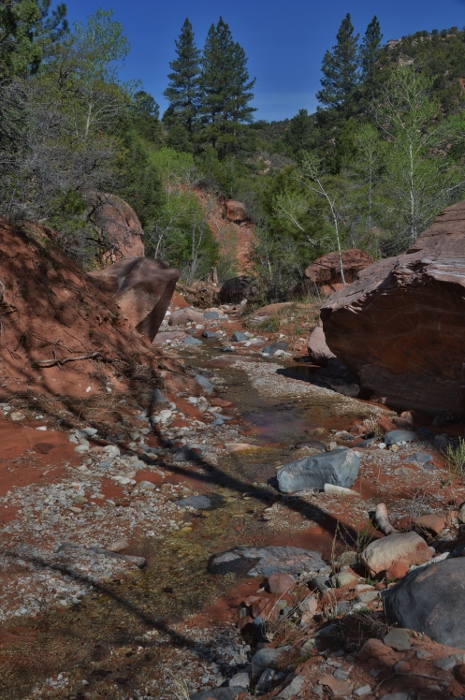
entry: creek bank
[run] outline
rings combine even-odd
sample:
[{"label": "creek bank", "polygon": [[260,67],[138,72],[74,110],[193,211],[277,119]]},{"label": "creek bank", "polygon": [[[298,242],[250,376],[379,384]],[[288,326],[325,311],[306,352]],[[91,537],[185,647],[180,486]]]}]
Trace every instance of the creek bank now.
[{"label": "creek bank", "polygon": [[[220,310],[212,318],[184,327],[200,344],[188,348],[175,336],[165,346],[164,362],[185,366],[185,373],[152,396],[147,406],[119,404],[111,428],[82,423],[68,432],[67,461],[52,447],[61,426],[48,414],[4,403],[2,425],[16,432],[16,442],[31,445],[31,433],[39,435],[38,446],[50,435],[52,448],[47,455],[38,448],[33,455],[14,451],[6,466],[15,468],[14,458],[40,460],[34,482],[24,486],[16,482],[0,503],[11,515],[2,532],[22,571],[13,577],[10,559],[2,560],[4,579],[12,598],[3,600],[11,622],[4,629],[26,627],[34,637],[29,643],[32,650],[46,649],[50,671],[36,669],[32,676],[37,692],[58,698],[82,691],[101,695],[109,689],[118,700],[129,696],[167,700],[177,696],[183,681],[188,693],[224,691],[237,683],[238,673],[244,679],[259,653],[291,639],[292,650],[284,649],[280,665],[274,663],[251,675],[263,693],[291,697],[317,687],[318,695],[350,688],[356,698],[369,685],[366,696],[383,697],[393,665],[384,665],[380,688],[370,666],[359,669],[356,628],[362,626],[369,640],[380,622],[382,582],[368,585],[359,564],[359,552],[376,533],[371,529],[369,514],[381,500],[388,503],[390,517],[397,527],[408,512],[412,518],[450,506],[452,491],[440,488],[445,475],[440,468],[431,472],[409,456],[425,452],[442,468],[439,452],[430,438],[417,433],[414,441],[380,449],[380,439],[360,448],[381,419],[388,417],[385,410],[278,373],[284,365],[265,359],[254,340],[279,341],[278,334],[247,333],[248,340],[234,343],[232,333],[241,326],[232,311]],[[325,566],[309,573],[302,564],[290,593],[263,591],[263,575],[252,581],[230,573],[215,576],[207,572],[209,558],[235,547],[283,547],[290,546],[319,551]],[[333,447],[355,447],[360,454],[360,469],[350,498],[329,492],[302,491],[281,496],[273,485],[278,468],[292,459],[311,457]],[[110,550],[125,539],[124,555],[145,558],[148,565],[141,571],[134,562],[107,556],[94,548]],[[212,506],[203,511],[198,501],[179,508],[184,498],[206,498]],[[23,679],[15,685],[18,697],[26,697],[31,687]],[[79,629],[79,638],[67,639],[66,629]],[[62,548],[64,532],[68,541],[84,548]],[[12,422],[8,416],[21,409],[24,417]],[[68,652],[81,660],[78,665],[66,662]],[[206,327],[218,338],[200,339]],[[42,474],[58,463],[62,473]],[[439,536],[438,549],[451,541]],[[233,346],[233,353],[222,354],[221,349]],[[440,677],[450,684],[451,672]]]}]

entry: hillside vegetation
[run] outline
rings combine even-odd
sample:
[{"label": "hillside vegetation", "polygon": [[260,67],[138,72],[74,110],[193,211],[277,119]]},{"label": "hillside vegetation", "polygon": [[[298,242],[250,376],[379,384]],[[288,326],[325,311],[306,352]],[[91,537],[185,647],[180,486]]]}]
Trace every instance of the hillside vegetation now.
[{"label": "hillside vegetation", "polygon": [[157,101],[136,83],[121,83],[117,69],[130,49],[123,27],[113,20],[111,11],[98,10],[87,22],[68,26],[64,3],[52,8],[50,0],[13,0],[0,6],[0,214],[15,225],[35,219],[57,230],[62,247],[87,267],[95,266],[101,242],[86,221],[83,193],[93,189],[113,192],[124,198],[138,213],[145,231],[146,253],[181,268],[184,282],[207,276],[212,266],[217,266],[222,280],[237,272],[232,258],[223,259],[209,223],[210,210],[221,198],[242,200],[254,232],[250,261],[254,275],[261,281],[264,296],[273,301],[302,291],[305,266],[326,251],[358,247],[380,257],[404,252],[442,208],[463,198],[464,168],[465,32],[457,28],[419,33],[385,43],[375,16],[360,40],[348,14],[342,21],[333,47],[323,56],[319,110],[313,115],[302,109],[292,119],[280,122],[253,121],[252,99],[255,80],[248,74],[246,54],[222,18],[210,27],[203,50],[196,46],[194,29],[187,18],[175,42],[164,93],[170,105],[161,118]]}]

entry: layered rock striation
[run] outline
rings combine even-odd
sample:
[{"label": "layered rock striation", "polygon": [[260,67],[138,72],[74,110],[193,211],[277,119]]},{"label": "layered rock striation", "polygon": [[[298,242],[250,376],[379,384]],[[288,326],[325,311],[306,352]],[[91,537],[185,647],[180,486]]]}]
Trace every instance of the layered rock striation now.
[{"label": "layered rock striation", "polygon": [[362,389],[395,408],[417,408],[433,414],[446,411],[463,418],[465,408],[465,201],[445,209],[405,254],[377,262],[359,272],[357,280],[332,295],[322,308],[321,315],[328,347],[359,377]]}]

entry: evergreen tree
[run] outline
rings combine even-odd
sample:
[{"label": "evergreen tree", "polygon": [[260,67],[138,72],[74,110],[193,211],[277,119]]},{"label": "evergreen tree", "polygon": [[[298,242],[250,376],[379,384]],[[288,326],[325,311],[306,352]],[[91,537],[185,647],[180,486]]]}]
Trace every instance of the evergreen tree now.
[{"label": "evergreen tree", "polygon": [[337,42],[331,51],[326,51],[322,65],[323,78],[321,80],[322,89],[316,94],[317,98],[323,105],[340,110],[347,117],[350,113],[355,91],[359,83],[359,68],[358,43],[359,35],[354,35],[354,29],[349,12],[342,22],[336,37]]},{"label": "evergreen tree", "polygon": [[164,94],[170,103],[170,108],[190,135],[193,131],[197,112],[199,97],[199,80],[200,68],[199,63],[200,53],[195,44],[192,26],[188,18],[186,18],[178,40],[175,41],[177,58],[170,63],[171,72],[168,76],[170,82]]},{"label": "evergreen tree", "polygon": [[371,78],[379,53],[381,46],[382,37],[380,25],[376,16],[375,15],[367,28],[360,49],[360,56],[361,78],[363,82]]},{"label": "evergreen tree", "polygon": [[201,96],[200,113],[204,128],[203,136],[217,149],[220,158],[238,151],[240,135],[244,133],[244,124],[252,121],[255,109],[249,104],[253,97],[252,89],[256,79],[250,80],[247,65],[247,59],[243,48],[233,40],[229,27],[220,16],[217,26],[211,25],[207,36],[201,63],[202,69],[200,78]]}]

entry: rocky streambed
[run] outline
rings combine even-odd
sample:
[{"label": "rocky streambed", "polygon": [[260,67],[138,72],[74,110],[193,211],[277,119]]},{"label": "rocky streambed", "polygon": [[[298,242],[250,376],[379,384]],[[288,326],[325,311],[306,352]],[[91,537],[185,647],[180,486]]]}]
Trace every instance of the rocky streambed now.
[{"label": "rocky streambed", "polygon": [[[2,466],[0,508],[2,516],[0,668],[0,698],[101,698],[136,699],[281,697],[447,698],[460,695],[460,649],[444,646],[447,640],[431,641],[417,631],[393,630],[384,615],[382,595],[410,569],[459,546],[461,506],[465,493],[454,475],[446,471],[440,452],[451,438],[436,427],[418,428],[387,446],[382,435],[397,428],[387,410],[297,378],[293,353],[282,347],[263,352],[276,337],[247,335],[231,340],[239,325],[215,311],[204,321],[164,330],[165,354],[184,364],[196,382],[182,387],[182,379],[169,391],[154,391],[148,408],[118,397],[118,417],[110,434],[88,422],[68,429],[34,408],[2,404],[0,427],[7,450]],[[332,489],[281,493],[277,479],[279,466],[324,453],[328,455],[341,448],[353,450],[359,463],[358,476],[348,491]],[[402,539],[400,548],[362,561],[368,546],[389,540],[373,527],[373,513],[382,501],[396,530],[418,536],[410,551]]]}]

